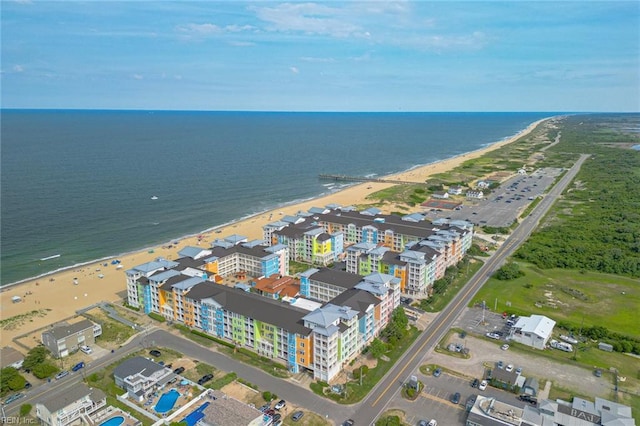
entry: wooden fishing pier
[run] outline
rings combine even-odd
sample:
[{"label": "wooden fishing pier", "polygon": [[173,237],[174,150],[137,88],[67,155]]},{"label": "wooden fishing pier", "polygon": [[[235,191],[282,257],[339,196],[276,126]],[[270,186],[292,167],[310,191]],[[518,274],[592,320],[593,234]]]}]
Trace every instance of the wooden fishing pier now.
[{"label": "wooden fishing pier", "polygon": [[346,175],[324,174],[320,174],[318,178],[325,180],[339,181],[354,182],[375,182],[379,183],[402,184],[425,184],[425,182],[421,182],[405,181],[389,179],[366,177],[350,176]]}]

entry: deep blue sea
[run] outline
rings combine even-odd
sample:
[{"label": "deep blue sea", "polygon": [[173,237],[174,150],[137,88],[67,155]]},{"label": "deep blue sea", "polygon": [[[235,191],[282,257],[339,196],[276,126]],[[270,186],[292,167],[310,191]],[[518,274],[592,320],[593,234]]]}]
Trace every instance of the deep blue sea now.
[{"label": "deep blue sea", "polygon": [[[535,121],[555,113],[290,113],[32,110],[1,110],[1,284],[5,285],[62,268],[163,243],[291,202],[307,199],[338,189],[317,178],[322,173],[357,175],[385,175],[472,151],[513,135]],[[44,261],[39,259],[57,254],[61,257]]]}]

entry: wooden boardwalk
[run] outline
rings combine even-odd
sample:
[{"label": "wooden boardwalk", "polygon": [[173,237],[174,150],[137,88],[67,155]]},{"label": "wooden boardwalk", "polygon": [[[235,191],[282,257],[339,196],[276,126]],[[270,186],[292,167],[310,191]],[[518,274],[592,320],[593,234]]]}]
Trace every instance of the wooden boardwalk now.
[{"label": "wooden boardwalk", "polygon": [[363,182],[376,182],[380,183],[403,184],[425,184],[425,182],[420,182],[406,181],[387,179],[364,177],[352,176],[344,175],[324,174],[320,174],[319,179],[338,181]]}]

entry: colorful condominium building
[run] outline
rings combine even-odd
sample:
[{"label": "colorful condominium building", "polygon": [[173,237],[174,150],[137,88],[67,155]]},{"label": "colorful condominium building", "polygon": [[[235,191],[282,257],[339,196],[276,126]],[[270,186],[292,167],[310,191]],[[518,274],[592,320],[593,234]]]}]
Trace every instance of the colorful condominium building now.
[{"label": "colorful condominium building", "polygon": [[[144,307],[145,312],[153,312],[271,358],[282,360],[291,372],[310,371],[317,379],[330,381],[386,326],[394,309],[399,306],[400,283],[398,278],[380,273],[364,277],[344,272],[321,269],[308,270],[303,276],[314,283],[305,287],[306,294],[310,295],[312,286],[314,294],[323,295],[316,298],[316,302],[299,297],[274,298],[270,293],[266,296],[217,283],[206,269],[211,254],[204,255],[189,248],[188,252],[199,258],[183,257],[175,261],[159,260],[135,267],[127,272],[128,304]],[[332,296],[318,289],[323,284],[332,289]],[[199,270],[201,274],[185,275],[184,271]]]},{"label": "colorful condominium building", "polygon": [[[430,294],[434,281],[444,276],[447,267],[456,265],[464,256],[472,243],[473,225],[466,221],[452,221],[441,219],[432,222],[426,221],[423,215],[416,213],[403,216],[384,215],[374,208],[359,212],[349,207],[345,208],[333,205],[326,208],[312,208],[308,212],[286,217],[262,227],[266,243],[287,245],[292,259],[304,260],[312,263],[324,265],[339,259],[346,261],[346,270],[351,273],[366,275],[377,272],[391,275],[400,278],[401,291],[409,295],[426,296]],[[326,242],[332,236],[325,257],[316,257],[318,244],[309,242],[313,236],[322,236]]]}]

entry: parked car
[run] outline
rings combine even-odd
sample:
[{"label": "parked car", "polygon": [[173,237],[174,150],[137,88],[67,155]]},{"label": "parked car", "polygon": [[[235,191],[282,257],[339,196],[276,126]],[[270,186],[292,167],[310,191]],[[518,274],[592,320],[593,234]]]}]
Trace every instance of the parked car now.
[{"label": "parked car", "polygon": [[348,419],[343,422],[341,426],[353,426],[355,424],[354,420],[350,419]]},{"label": "parked car", "polygon": [[16,393],[7,398],[4,402],[4,406],[5,405],[9,404],[25,396],[21,393]]},{"label": "parked car", "polygon": [[286,406],[286,401],[282,399],[275,404],[274,409],[276,410],[280,410]]},{"label": "parked car", "polygon": [[522,373],[522,369],[523,368],[519,367],[514,371],[516,371],[516,375],[517,373],[518,375]]},{"label": "parked car", "polygon": [[478,387],[478,388],[480,391],[484,391],[486,388],[488,384],[486,380],[482,380]]},{"label": "parked car", "polygon": [[88,346],[87,345],[83,345],[79,347],[79,349],[80,351],[86,354],[90,354],[92,353],[92,349]]},{"label": "parked car", "polygon": [[428,426],[428,422],[425,420],[419,420],[418,425],[416,426]]},{"label": "parked car", "polygon": [[601,377],[602,375],[602,370],[598,369],[595,369],[594,371],[594,375],[597,377]]},{"label": "parked car", "polygon": [[504,368],[504,364],[502,360],[500,360],[499,362],[498,360],[497,367],[497,368],[502,369]]},{"label": "parked car", "polygon": [[295,422],[299,421],[304,415],[304,412],[302,411],[297,411],[292,414],[292,420]]},{"label": "parked car", "polygon": [[69,371],[68,371],[64,370],[66,371],[62,371],[57,374],[56,373],[55,379],[58,380],[68,375],[69,375]]},{"label": "parked car", "polygon": [[32,384],[30,382],[26,381],[25,384],[24,389],[28,389],[32,387]]},{"label": "parked car", "polygon": [[259,411],[263,412],[264,413],[271,408],[271,404],[270,403],[266,403],[268,404],[264,404],[261,408],[260,406]]},{"label": "parked car", "polygon": [[279,413],[277,413],[272,416],[272,421],[273,423],[277,423],[282,417],[283,416]]},{"label": "parked car", "polygon": [[501,346],[501,349],[505,351],[509,349],[509,345],[507,344],[505,344]]},{"label": "parked car", "polygon": [[437,421],[435,419],[431,419],[428,424],[428,426],[437,426]]},{"label": "parked car", "polygon": [[201,385],[202,385],[207,382],[213,379],[213,375],[211,374],[207,374],[203,376],[198,380],[198,384]]},{"label": "parked car", "polygon": [[185,370],[185,368],[183,367],[180,367],[176,368],[173,372],[178,375],[184,372]]},{"label": "parked car", "polygon": [[80,362],[78,363],[72,367],[72,371],[76,372],[77,371],[85,367],[85,363],[84,362]]},{"label": "parked car", "polygon": [[500,335],[494,332],[488,332],[487,334],[486,332],[486,337],[487,337],[498,340],[500,339]]},{"label": "parked car", "polygon": [[155,357],[159,357],[161,356],[161,352],[158,350],[152,350],[148,353],[152,356]]},{"label": "parked car", "polygon": [[450,401],[454,404],[459,404],[461,396],[459,392],[455,392],[450,399]]},{"label": "parked car", "polygon": [[518,396],[518,398],[519,400],[527,402],[533,405],[536,405],[537,403],[537,398],[533,396],[525,394],[522,394]]},{"label": "parked car", "polygon": [[476,378],[475,377],[471,383],[471,387],[473,388],[477,388],[479,384],[479,380]]},{"label": "parked car", "polygon": [[436,368],[433,373],[434,378],[435,377],[439,377],[440,376],[442,372],[440,368]]},{"label": "parked car", "polygon": [[513,364],[508,364],[505,369],[506,372],[510,372],[513,371],[514,367]]}]

